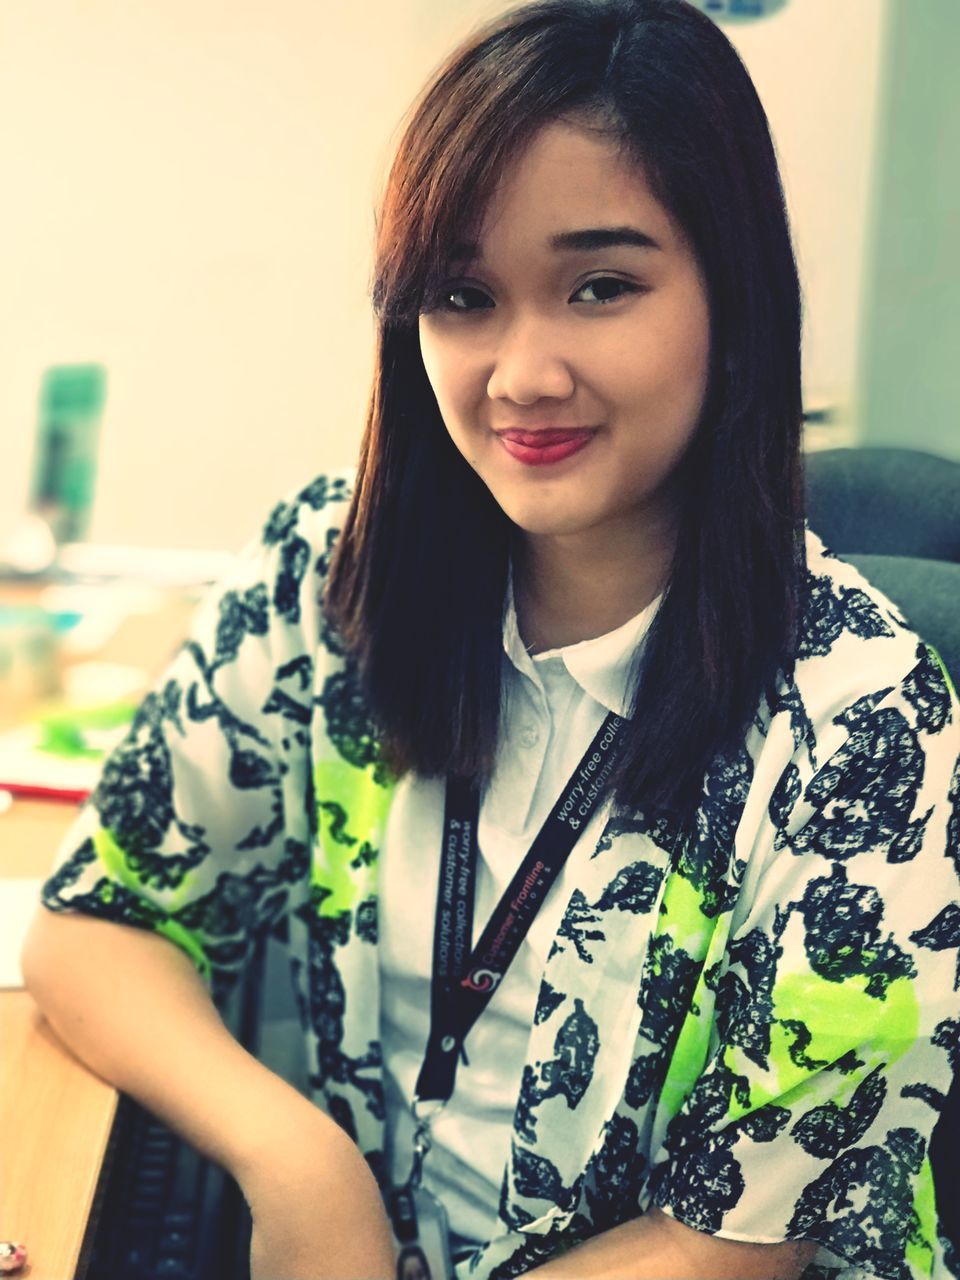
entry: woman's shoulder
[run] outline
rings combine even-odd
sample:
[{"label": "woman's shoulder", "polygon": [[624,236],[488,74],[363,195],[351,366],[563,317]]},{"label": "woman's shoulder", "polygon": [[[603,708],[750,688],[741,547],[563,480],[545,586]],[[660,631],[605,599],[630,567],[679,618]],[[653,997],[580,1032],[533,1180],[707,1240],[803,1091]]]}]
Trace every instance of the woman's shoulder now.
[{"label": "woman's shoulder", "polygon": [[752,909],[753,896],[774,863],[782,868],[776,874],[819,877],[826,893],[826,874],[879,887],[881,880],[893,897],[902,893],[897,868],[908,863],[914,877],[923,866],[923,892],[914,896],[935,908],[956,894],[955,858],[960,829],[960,706],[938,654],[911,628],[895,605],[849,562],[833,556],[810,534],[804,614],[795,659],[755,723],[743,758],[741,849],[748,850],[741,911]]},{"label": "woman's shoulder", "polygon": [[876,661],[894,670],[901,664],[907,670],[913,663],[919,637],[896,604],[852,563],[829,551],[817,534],[806,529],[806,569],[797,656],[799,661],[810,661],[832,655]]},{"label": "woman's shoulder", "polygon": [[806,572],[797,642],[793,656],[755,722],[749,748],[753,761],[752,777],[763,792],[773,795],[769,805],[778,825],[787,822],[786,813],[810,789],[839,787],[854,774],[875,776],[877,797],[892,792],[906,802],[902,778],[914,778],[916,792],[924,775],[942,780],[938,784],[945,793],[960,747],[960,706],[939,656],[911,626],[894,603],[851,563],[831,554],[816,535],[808,531]]},{"label": "woman's shoulder", "polygon": [[251,684],[264,679],[278,663],[285,669],[296,660],[314,659],[319,647],[340,653],[322,612],[322,595],[337,539],[344,523],[354,487],[355,469],[344,469],[321,474],[276,502],[256,533],[232,559],[230,567],[203,599],[194,618],[188,649],[202,654],[222,681],[231,670]]},{"label": "woman's shoulder", "polygon": [[888,695],[923,682],[929,697],[941,703],[940,719],[946,721],[953,696],[948,676],[934,649],[920,636],[895,603],[852,563],[831,553],[815,533],[806,531],[807,562],[797,642],[789,685],[796,691],[810,719],[825,726],[835,722],[847,709],[864,705],[864,700],[876,705]]},{"label": "woman's shoulder", "polygon": [[321,552],[326,551],[328,543],[334,543],[342,527],[355,485],[356,467],[349,467],[320,473],[308,483],[287,494],[273,506],[260,532],[259,543],[264,548],[284,547],[298,539]]},{"label": "woman's shoulder", "polygon": [[220,587],[255,585],[267,595],[281,617],[295,610],[294,600],[307,591],[314,600],[329,570],[333,550],[344,524],[355,484],[356,468],[346,468],[319,474],[308,483],[290,491],[273,505],[258,531],[235,557],[233,571]]}]

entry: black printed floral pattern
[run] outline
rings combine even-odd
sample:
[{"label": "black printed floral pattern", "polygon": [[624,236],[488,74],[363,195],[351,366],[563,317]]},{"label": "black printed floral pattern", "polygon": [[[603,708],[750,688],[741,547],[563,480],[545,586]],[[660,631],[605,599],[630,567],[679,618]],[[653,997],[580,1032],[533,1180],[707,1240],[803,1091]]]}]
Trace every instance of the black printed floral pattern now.
[{"label": "black printed floral pattern", "polygon": [[[498,1206],[503,1230],[460,1265],[460,1280],[506,1280],[656,1204],[693,1228],[745,1240],[805,1238],[822,1246],[803,1280],[918,1280],[944,1252],[930,1208],[927,1144],[960,1061],[960,903],[960,734],[957,710],[936,660],[864,579],[811,538],[801,635],[780,687],[759,705],[743,735],[712,761],[694,814],[612,810],[600,839],[570,855],[578,875],[541,975]],[[378,868],[392,788],[355,664],[322,611],[322,592],[353,488],[350,476],[321,477],[273,509],[261,536],[203,610],[182,651],[145,700],[125,740],[112,755],[43,894],[46,905],[162,932],[187,950],[220,994],[242,970],[256,938],[271,932],[289,948],[314,1094],[384,1176],[383,1054],[380,1042]]]}]

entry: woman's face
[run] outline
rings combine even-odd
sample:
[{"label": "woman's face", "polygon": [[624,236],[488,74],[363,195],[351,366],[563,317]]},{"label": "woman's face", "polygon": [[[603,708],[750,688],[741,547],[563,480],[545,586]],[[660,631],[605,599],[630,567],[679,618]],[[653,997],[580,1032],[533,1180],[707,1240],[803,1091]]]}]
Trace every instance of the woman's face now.
[{"label": "woman's face", "polygon": [[504,175],[487,208],[476,240],[452,266],[439,298],[420,318],[420,344],[426,370],[452,441],[510,519],[530,535],[566,535],[626,524],[638,533],[675,516],[676,496],[669,482],[696,429],[706,391],[710,342],[708,302],[698,263],[680,228],[652,193],[641,170],[621,157],[615,144],[603,134],[560,121],[544,127]]}]

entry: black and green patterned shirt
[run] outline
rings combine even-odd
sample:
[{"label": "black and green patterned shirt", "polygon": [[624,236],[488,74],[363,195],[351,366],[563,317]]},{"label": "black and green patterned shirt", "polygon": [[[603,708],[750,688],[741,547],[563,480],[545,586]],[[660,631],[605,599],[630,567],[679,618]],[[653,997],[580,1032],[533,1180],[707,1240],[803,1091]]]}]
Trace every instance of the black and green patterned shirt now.
[{"label": "black and green patterned shirt", "polygon": [[[895,1280],[950,1273],[939,1237],[927,1145],[959,1058],[960,711],[938,658],[911,633],[889,602],[809,535],[805,614],[793,675],[758,712],[743,742],[710,765],[693,829],[684,834],[639,812],[613,811],[565,911],[546,963],[522,1076],[500,1206],[501,1232],[458,1268],[477,1280],[518,1275],[558,1250],[657,1206],[697,1230],[746,1241],[816,1240],[822,1246],[806,1277]],[[274,510],[260,538],[200,612],[190,638],[147,699],[70,835],[59,867],[44,888],[45,903],[159,931],[185,950],[217,990],[241,970],[257,931],[275,927],[285,935],[299,995],[315,1095],[378,1167],[384,1122],[377,952],[378,855],[393,791],[354,669],[318,608],[318,595],[350,494],[350,475],[322,477]]]}]

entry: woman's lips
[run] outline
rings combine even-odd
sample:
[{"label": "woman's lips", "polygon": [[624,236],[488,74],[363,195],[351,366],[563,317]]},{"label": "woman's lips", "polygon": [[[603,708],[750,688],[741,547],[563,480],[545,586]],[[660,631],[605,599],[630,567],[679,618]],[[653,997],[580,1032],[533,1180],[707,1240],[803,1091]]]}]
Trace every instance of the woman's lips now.
[{"label": "woman's lips", "polygon": [[544,429],[539,431],[508,430],[497,434],[500,442],[511,456],[527,465],[540,466],[558,462],[578,452],[591,442],[595,433],[594,428],[569,431]]}]

